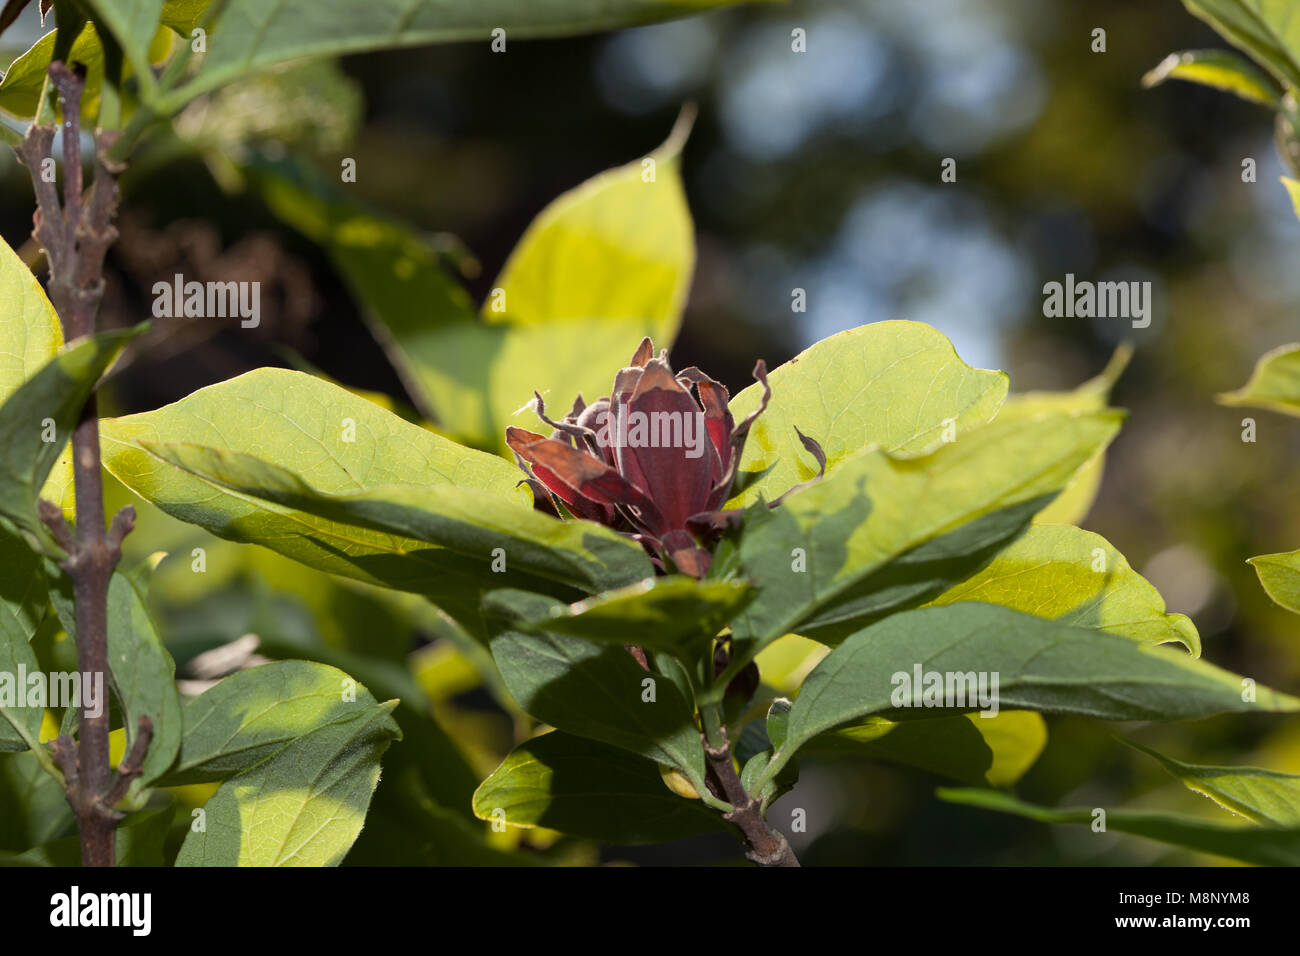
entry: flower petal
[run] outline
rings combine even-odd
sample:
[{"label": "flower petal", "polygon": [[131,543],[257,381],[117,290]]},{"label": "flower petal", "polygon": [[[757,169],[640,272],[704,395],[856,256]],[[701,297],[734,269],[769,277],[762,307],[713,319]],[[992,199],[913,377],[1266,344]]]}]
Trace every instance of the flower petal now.
[{"label": "flower petal", "polygon": [[507,443],[515,453],[531,464],[538,478],[567,502],[566,490],[596,504],[614,507],[623,506],[632,510],[640,523],[650,530],[662,523],[661,515],[655,505],[642,490],[634,486],[615,470],[590,453],[576,449],[562,441],[549,438],[512,426],[507,429]]},{"label": "flower petal", "polygon": [[692,395],[677,381],[665,359],[653,359],[647,365],[628,404],[628,432],[614,448],[619,472],[653,498],[665,522],[658,532],[684,528],[687,517],[705,509],[712,484],[710,469],[712,449],[703,430],[704,416]]}]

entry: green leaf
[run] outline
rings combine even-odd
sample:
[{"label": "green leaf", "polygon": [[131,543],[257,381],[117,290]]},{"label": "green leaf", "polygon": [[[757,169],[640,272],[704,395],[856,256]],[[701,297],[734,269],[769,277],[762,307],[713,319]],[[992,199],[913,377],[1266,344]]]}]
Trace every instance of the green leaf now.
[{"label": "green leaf", "polygon": [[[50,31],[43,36],[29,49],[14,60],[0,81],[0,108],[21,119],[31,120],[37,112],[49,65],[52,60],[57,31]],[[87,23],[77,36],[69,53],[69,59],[84,64],[87,70],[82,101],[83,116],[90,122],[97,116],[104,77],[104,51],[94,25]]]},{"label": "green leaf", "polygon": [[1187,764],[1162,755],[1130,740],[1125,742],[1156,760],[1189,789],[1207,797],[1223,808],[1263,826],[1300,827],[1300,775],[1289,774],[1253,767],[1227,767]]},{"label": "green leaf", "polygon": [[726,829],[720,816],[698,802],[673,794],[664,783],[655,764],[610,746],[557,731],[537,737],[516,748],[476,791],[473,803],[475,814],[483,820],[501,820],[510,825],[524,827],[539,826],[612,844],[659,843]]},{"label": "green leaf", "polygon": [[[0,403],[4,402],[26,381],[58,354],[64,343],[60,321],[39,282],[28,267],[8,245],[0,239],[0,332],[0,340],[8,344],[0,354]],[[42,490],[43,496],[63,505],[70,514],[72,482],[71,451],[68,447],[56,460]]]},{"label": "green leaf", "polygon": [[1300,23],[1291,0],[1183,0],[1189,12],[1208,23],[1229,42],[1252,57],[1284,86],[1300,87]]},{"label": "green leaf", "polygon": [[1101,536],[1067,525],[1036,525],[998,554],[986,567],[933,600],[930,605],[947,605],[962,602],[981,602],[998,605],[1078,627],[1085,627],[1153,643],[1179,642],[1198,658],[1201,651],[1199,634],[1191,620],[1184,615],[1166,613],[1165,603],[1156,588],[1133,570],[1123,555]]},{"label": "green leaf", "polygon": [[[133,792],[148,786],[170,768],[181,745],[182,727],[181,705],[175,686],[175,663],[163,643],[141,587],[127,574],[119,569],[111,576],[107,602],[108,626],[108,662],[112,687],[125,711],[125,724],[129,747],[136,737],[139,718],[148,715],[153,722],[153,733],[141,774],[132,785]],[[45,569],[51,583],[50,596],[61,623],[71,639],[76,637],[75,607],[71,580],[50,561]],[[64,733],[71,733],[78,715],[74,709],[65,716]]]},{"label": "green leaf", "polygon": [[[323,664],[294,660],[272,662],[227,676],[184,707],[182,720],[184,732],[179,759],[161,783],[166,786],[224,780],[264,762],[297,739],[323,726],[352,719],[377,705],[373,696],[341,670]],[[355,688],[355,701],[344,699],[350,688]]]},{"label": "green leaf", "polygon": [[46,614],[48,599],[44,570],[40,558],[22,538],[0,525],[0,568],[4,569],[0,579],[0,643],[15,641],[29,642]]},{"label": "green leaf", "polygon": [[[1176,846],[1265,866],[1300,866],[1300,827],[1266,827],[1218,824],[1186,816],[1153,812],[1106,810],[1105,821],[1107,829],[1136,835]],[[1005,794],[990,790],[938,789],[936,794],[946,801],[1020,816],[1046,823],[1093,825],[1095,809],[1083,807],[1055,809],[1028,804]]]},{"label": "green leaf", "polygon": [[[870,446],[906,455],[925,451],[989,422],[1007,394],[1006,373],[971,368],[960,359],[944,334],[921,322],[887,321],[848,330],[824,339],[769,374],[772,402],[755,423],[746,444],[740,474],[763,474],[732,499],[731,505],[751,503],[761,494],[770,500],[817,473],[817,465],[803,448],[795,429],[819,442],[827,456],[829,474],[844,460]],[[730,407],[737,422],[758,408],[763,389],[756,383],[737,394]]]},{"label": "green leaf", "polygon": [[1000,547],[1024,530],[1032,517],[1117,431],[1120,416],[1112,411],[1073,415],[1056,414],[1025,421],[993,422],[921,458],[899,458],[874,450],[842,462],[832,475],[797,493],[744,528],[739,551],[740,576],[757,581],[762,588],[759,598],[733,622],[733,673],[765,645],[791,631],[832,644],[873,619],[930,599],[975,571]]},{"label": "green leaf", "polygon": [[1142,86],[1149,88],[1159,85],[1168,79],[1178,79],[1196,83],[1235,94],[1244,99],[1276,109],[1281,106],[1281,97],[1269,79],[1242,56],[1229,51],[1210,49],[1172,53],[1142,77]]},{"label": "green leaf", "polygon": [[512,584],[511,578],[538,579],[588,591],[598,591],[649,576],[652,568],[641,547],[609,530],[590,522],[562,521],[490,491],[444,485],[368,487],[344,493],[323,493],[292,471],[247,454],[191,444],[158,444],[141,440],[137,443],[147,452],[214,485],[240,495],[262,499],[303,514],[411,539],[447,551],[447,560],[466,564],[465,573],[476,571],[483,583],[495,579],[496,586]]},{"label": "green leaf", "polygon": [[254,167],[250,172],[275,213],[326,247],[420,411],[472,445],[505,452],[504,431],[509,424],[536,425],[527,406],[535,390],[566,409],[579,392],[590,401],[608,394],[614,376],[648,334],[662,347],[670,346],[678,328],[694,262],[692,226],[679,175],[679,154],[690,125],[689,115],[648,159],[654,162],[654,180],[646,183],[642,159],[598,175],[553,201],[532,223],[506,263],[478,317],[466,292],[445,270],[442,255],[411,227],[368,211],[319,182],[300,182],[309,173],[290,167]]},{"label": "green leaf", "polygon": [[692,705],[669,677],[645,669],[622,646],[602,646],[559,633],[530,634],[512,628],[513,620],[538,620],[563,607],[552,599],[516,591],[494,591],[484,598],[485,611],[494,622],[491,650],[508,689],[522,708],[534,717],[564,731],[617,746],[681,770],[700,793],[704,791],[705,757]]},{"label": "green leaf", "polygon": [[488,326],[478,320],[470,297],[447,270],[440,250],[414,228],[360,206],[302,165],[258,163],[245,170],[267,204],[278,217],[327,249],[332,264],[362,309],[362,314],[398,373],[415,406],[452,436],[479,448],[500,448],[504,429],[492,420],[488,391],[492,366],[497,362],[508,327]]},{"label": "green leaf", "polygon": [[[1023,709],[1084,715],[1107,720],[1189,719],[1227,712],[1300,711],[1300,699],[1247,683],[1236,675],[1169,649],[1083,628],[1072,627],[992,605],[973,603],[921,609],[895,615],[852,636],[826,657],[806,679],[790,713],[788,738],[779,756],[786,758],[819,733],[868,715],[888,712],[928,686],[928,676],[918,685],[913,676],[919,668],[922,674],[984,675],[990,692],[995,675],[999,684],[992,694],[994,709]],[[982,709],[985,703],[968,699],[960,710]]]},{"label": "green leaf", "polygon": [[1233,406],[1247,406],[1267,409],[1295,416],[1300,416],[1300,342],[1280,346],[1264,354],[1258,361],[1246,385],[1236,391],[1220,394],[1217,400],[1222,404]]},{"label": "green leaf", "polygon": [[[49,65],[54,55],[57,31],[50,31],[14,60],[0,82],[0,108],[24,120],[31,120],[36,114]],[[105,75],[104,47],[94,24],[89,22],[78,32],[67,59],[85,64],[87,71],[82,99],[82,122],[88,126],[98,117]],[[132,45],[125,50],[129,61],[123,65],[123,78],[142,77],[145,84],[151,84],[152,64],[160,61],[170,49],[170,39],[166,33],[159,33],[156,16],[141,46]],[[188,32],[183,11],[186,6],[192,6],[197,0],[169,0],[164,25]],[[169,14],[173,7],[176,15]]]},{"label": "green leaf", "polygon": [[147,100],[151,97],[155,83],[151,68],[154,59],[151,55],[151,47],[160,26],[168,26],[187,35],[191,27],[209,4],[209,0],[109,0],[84,0],[95,14],[94,20],[106,27],[119,43],[127,59],[139,77],[142,97]]},{"label": "green leaf", "polygon": [[35,653],[27,640],[16,634],[0,635],[0,751],[22,751],[28,749],[30,743],[38,740],[44,714],[43,707],[27,706],[28,687],[22,675],[33,675],[42,672]]},{"label": "green leaf", "polygon": [[330,866],[339,864],[360,832],[380,771],[380,758],[392,740],[402,736],[390,713],[396,701],[368,707],[352,719],[327,724],[293,741],[269,759],[225,781],[205,805],[205,830],[188,833],[176,861],[176,866]]},{"label": "green leaf", "polygon": [[1047,729],[1043,718],[1033,711],[1003,711],[988,719],[978,714],[941,715],[898,720],[875,716],[816,735],[801,748],[802,755],[820,755],[887,760],[967,783],[1000,787],[1010,787],[1027,772],[1047,745]]},{"label": "green leaf", "polygon": [[[144,329],[106,332],[76,343],[47,362],[7,397],[0,409],[0,446],[6,451],[0,462],[0,513],[41,541],[49,542],[49,534],[37,518],[37,497],[79,418],[81,410],[102,375],[128,341]],[[45,440],[51,433],[55,440]]]},{"label": "green leaf", "polygon": [[789,699],[783,698],[774,699],[769,708],[765,721],[766,735],[774,750],[778,750],[783,746],[788,733],[788,726],[789,714],[793,704]]},{"label": "green leaf", "polygon": [[1300,614],[1300,550],[1288,553],[1280,553],[1257,556],[1249,559],[1248,563],[1254,566],[1261,583],[1270,598],[1286,609]]},{"label": "green leaf", "polygon": [[[521,39],[591,32],[665,20],[732,4],[737,0],[533,0],[526,4],[511,0],[335,0],[326,16],[320,15],[319,0],[285,0],[269,5],[262,0],[226,0],[212,29],[206,56],[195,78],[179,92],[183,101],[248,73],[292,59],[327,56],[453,41],[491,42],[493,29],[503,28],[508,43]],[[99,5],[109,0],[91,0]]]},{"label": "green leaf", "polygon": [[53,840],[71,828],[74,819],[62,787],[40,764],[33,753],[0,754],[0,851],[20,852]]},{"label": "green leaf", "polygon": [[682,574],[669,577],[648,577],[642,582],[564,607],[553,607],[547,616],[515,623],[515,627],[532,632],[562,633],[595,642],[637,646],[690,660],[696,658],[701,647],[711,648],[712,638],[757,595],[752,587],[741,581],[700,581]]},{"label": "green leaf", "polygon": [[[143,810],[131,813],[117,828],[115,842],[115,857],[117,866],[136,866],[159,867],[164,865],[164,846],[175,812],[174,801],[170,795],[159,795]],[[19,865],[59,867],[78,867],[81,863],[80,838],[74,834],[34,848],[8,861]]]},{"label": "green leaf", "polygon": [[525,503],[529,493],[517,489],[519,469],[497,456],[470,450],[408,422],[342,389],[303,373],[263,368],[198,391],[160,410],[101,422],[105,466],[131,490],[173,516],[230,540],[259,543],[311,567],[370,583],[428,595],[452,614],[476,618],[482,567],[466,558],[410,538],[324,519],[213,485],[148,453],[139,442],[201,444],[268,459],[293,471],[319,493],[344,494],[382,487],[432,488],[453,485]]},{"label": "green leaf", "polygon": [[[998,420],[1006,421],[1027,419],[1053,412],[1091,412],[1106,409],[1113,387],[1130,362],[1133,352],[1131,345],[1124,344],[1118,347],[1101,373],[1074,389],[1060,392],[1034,391],[1010,396],[998,413]],[[1101,449],[1074,477],[1062,492],[1033,519],[1039,524],[1081,524],[1090,510],[1099,490],[1105,466],[1105,450]]]}]

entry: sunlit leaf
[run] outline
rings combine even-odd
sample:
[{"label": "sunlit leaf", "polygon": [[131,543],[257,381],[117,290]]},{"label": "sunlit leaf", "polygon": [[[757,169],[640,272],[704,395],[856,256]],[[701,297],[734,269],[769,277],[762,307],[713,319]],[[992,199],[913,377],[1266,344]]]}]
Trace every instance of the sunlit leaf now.
[{"label": "sunlit leaf", "polygon": [[1281,98],[1276,88],[1268,78],[1243,57],[1229,51],[1211,49],[1178,52],[1170,54],[1142,78],[1143,87],[1154,87],[1169,79],[1178,79],[1196,83],[1235,94],[1246,100],[1274,108],[1280,107]]},{"label": "sunlit leaf", "polygon": [[[769,501],[816,474],[818,465],[802,446],[795,429],[816,440],[826,452],[830,474],[847,458],[874,444],[890,452],[916,453],[954,439],[990,421],[1007,394],[1005,373],[971,368],[960,359],[945,335],[920,322],[889,321],[862,326],[826,338],[768,374],[773,400],[751,429],[741,466],[742,474],[763,474],[732,499],[731,505],[753,502],[761,492]],[[756,383],[735,396],[730,408],[737,422],[758,408],[763,389]]]},{"label": "sunlit leaf", "polygon": [[1226,405],[1258,407],[1300,417],[1300,344],[1289,344],[1277,347],[1260,357],[1246,385],[1236,391],[1218,395],[1219,402]]},{"label": "sunlit leaf", "polygon": [[939,605],[976,601],[999,605],[1078,627],[1086,627],[1156,643],[1181,642],[1194,656],[1200,656],[1200,638],[1193,622],[1184,615],[1166,613],[1165,603],[1156,588],[1133,570],[1123,555],[1101,536],[1066,525],[1036,525],[998,554],[987,566],[929,603]]},{"label": "sunlit leaf", "polygon": [[189,831],[176,860],[176,866],[331,866],[340,863],[361,830],[380,772],[380,758],[391,742],[402,736],[390,713],[396,702],[368,707],[351,719],[328,724],[294,740],[271,758],[225,781],[205,806],[205,827],[201,832]]},{"label": "sunlit leaf", "polygon": [[1300,550],[1295,552],[1272,554],[1259,556],[1249,559],[1249,563],[1253,565],[1266,592],[1276,603],[1295,613],[1300,613]]},{"label": "sunlit leaf", "polygon": [[1300,827],[1300,775],[1289,774],[1253,767],[1229,767],[1197,765],[1180,762],[1130,741],[1130,745],[1157,760],[1176,778],[1190,789],[1207,797],[1223,808],[1263,826]]}]

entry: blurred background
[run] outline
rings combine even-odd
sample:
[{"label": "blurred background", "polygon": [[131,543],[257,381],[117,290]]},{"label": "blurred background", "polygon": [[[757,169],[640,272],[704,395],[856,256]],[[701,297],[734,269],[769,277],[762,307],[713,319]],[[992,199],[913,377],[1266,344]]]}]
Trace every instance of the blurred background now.
[{"label": "blurred background", "polygon": [[[673,364],[699,365],[738,389],[758,356],[775,366],[822,337],[865,323],[898,318],[926,321],[946,333],[969,364],[1009,370],[1013,391],[1070,388],[1099,372],[1117,343],[1130,337],[1137,351],[1112,400],[1133,414],[1110,454],[1105,480],[1087,526],[1107,538],[1201,629],[1206,658],[1286,690],[1300,682],[1297,619],[1271,605],[1244,559],[1300,545],[1300,422],[1213,404],[1215,393],[1243,385],[1257,355],[1300,336],[1300,226],[1279,183],[1270,113],[1233,97],[1182,83],[1143,91],[1139,78],[1171,51],[1224,45],[1175,0],[796,0],[564,42],[510,41],[504,56],[479,43],[393,52],[286,70],[227,90],[186,110],[175,138],[154,145],[128,174],[103,323],[124,326],[149,317],[149,286],[176,273],[263,281],[262,326],[184,324],[120,369],[105,400],[111,413],[147,410],[254,367],[286,364],[286,347],[340,382],[402,398],[401,385],[321,249],[277,221],[253,193],[232,190],[230,171],[210,158],[214,143],[231,155],[307,153],[332,176],[343,156],[358,160],[353,196],[464,245],[467,285],[480,300],[528,222],[555,196],[603,169],[636,159],[664,139],[684,101],[696,102],[700,116],[684,154],[683,173],[697,232],[698,266]],[[1184,863],[1189,857],[1136,839],[1041,826],[935,801],[935,777],[882,765],[805,765],[798,787],[773,810],[781,827],[794,806],[808,809],[808,832],[791,836],[806,864]],[[1018,791],[1031,802],[1162,807],[1204,812],[1209,803],[1172,784],[1156,764],[1116,744],[1102,725],[1052,719],[1049,746]],[[1275,720],[1237,718],[1141,729],[1141,740],[1173,757],[1204,763],[1252,763],[1300,773],[1300,733]],[[185,639],[205,647],[249,628],[243,602],[308,602],[272,572],[231,557],[230,592],[182,597],[160,610],[182,662]],[[1079,279],[1149,279],[1155,291],[1152,326],[1133,330],[1125,320],[1044,318],[1042,286],[1072,273]],[[442,722],[459,741],[498,738],[511,721],[483,690],[445,666],[422,684]],[[575,850],[574,861],[721,862],[740,858],[727,838],[656,848]],[[25,173],[6,150],[0,157],[0,235],[17,249],[29,239],[33,201]],[[431,620],[406,620],[385,636],[396,660],[412,649],[439,665],[467,654]],[[344,655],[361,643],[337,606],[303,627]],[[3,39],[2,65],[40,35],[33,8]],[[182,532],[159,521],[157,535],[129,539],[143,556]],[[357,852],[385,853],[374,814]],[[1258,420],[1257,442],[1241,442],[1243,416]],[[806,289],[807,312],[791,312],[792,289]],[[1257,183],[1242,182],[1242,159],[1257,161]],[[939,179],[944,159],[956,159],[956,183]],[[794,29],[806,31],[806,53],[790,49]],[[1092,52],[1094,28],[1106,30],[1106,52]]]}]

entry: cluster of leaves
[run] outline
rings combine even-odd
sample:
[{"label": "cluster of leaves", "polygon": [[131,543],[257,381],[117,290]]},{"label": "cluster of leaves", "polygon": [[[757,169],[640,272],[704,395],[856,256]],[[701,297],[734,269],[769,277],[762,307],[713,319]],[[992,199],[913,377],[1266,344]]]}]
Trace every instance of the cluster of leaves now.
[{"label": "cluster of leaves", "polygon": [[[1300,22],[1289,0],[1183,0],[1189,10],[1215,28],[1230,43],[1249,55],[1259,67],[1240,55],[1224,50],[1198,50],[1172,54],[1143,78],[1149,87],[1173,77],[1224,90],[1275,110],[1276,145],[1281,158],[1297,177],[1300,173]],[[1236,825],[1159,812],[1119,811],[1107,814],[1109,827],[1175,845],[1264,865],[1300,865],[1300,776],[1254,767],[1203,766],[1184,763],[1133,744],[1156,760],[1188,789],[1203,794],[1237,818]],[[1260,358],[1246,386],[1218,397],[1223,405],[1259,408],[1300,417],[1300,342],[1279,346]],[[1095,812],[1088,808],[1046,808],[1029,805],[1003,794],[965,790],[940,791],[946,799],[1052,823],[1094,824]],[[1300,614],[1300,551],[1262,555],[1249,559],[1268,595],[1282,607]],[[1282,181],[1300,215],[1300,181],[1284,176]]]},{"label": "cluster of leaves", "polygon": [[[282,660],[232,674],[188,701],[176,689],[173,626],[164,645],[149,596],[160,554],[115,573],[110,590],[108,648],[116,757],[131,747],[141,715],[151,718],[154,730],[144,767],[121,808],[132,811],[117,843],[121,862],[197,864],[327,864],[339,862],[357,838],[379,776],[379,756],[400,736],[393,709],[405,715],[406,735],[431,764],[418,778],[443,804],[460,804],[467,818],[474,776],[429,713],[429,699],[417,683],[374,659],[315,645],[302,648],[290,633],[274,629],[264,648],[316,660]],[[487,39],[504,24],[510,40],[651,22],[725,5],[734,0],[550,0],[525,7],[513,2],[416,4],[335,2],[326,17],[318,4],[261,4],[230,0],[57,0],[39,5],[42,18],[52,9],[58,26],[13,63],[0,81],[0,108],[24,122],[48,120],[55,109],[46,71],[53,60],[79,63],[87,73],[81,115],[110,128],[126,122],[116,155],[129,156],[140,136],[199,97],[288,60],[457,39]],[[67,438],[101,376],[140,329],[103,334],[64,346],[58,317],[28,268],[7,245],[0,248],[0,296],[5,347],[0,386],[0,423],[7,445],[0,478],[9,499],[0,515],[0,561],[4,562],[0,669],[9,677],[77,670],[76,625],[69,582],[56,565],[63,552],[35,516],[38,496],[56,501],[75,519]],[[0,851],[14,863],[66,863],[78,859],[62,774],[42,740],[77,731],[77,710],[23,706],[26,688],[8,684],[0,706]],[[534,318],[518,307],[510,319],[520,334],[496,336],[486,323],[454,348],[457,371],[470,372],[469,351],[484,357],[503,345],[516,363],[541,341],[522,327]],[[448,602],[473,561],[449,550],[419,570],[420,577],[450,577],[439,593]],[[513,490],[499,470],[467,475],[453,451],[442,456],[447,476],[506,496]],[[525,259],[515,263],[514,300],[525,306],[530,283],[537,296],[548,295],[549,269]],[[605,555],[598,540],[594,565],[561,557],[567,575],[603,586],[601,563],[627,563],[627,554]],[[643,315],[637,303],[601,302],[653,334],[667,331],[667,316]],[[392,694],[386,704],[323,658],[336,659]],[[627,268],[652,270],[632,238],[615,245]],[[528,526],[539,541],[578,542],[583,534]],[[8,0],[0,10],[0,30],[10,25],[28,0]],[[175,800],[203,808],[194,827],[175,813]],[[439,829],[440,845],[466,839],[465,828]],[[486,384],[471,377],[453,386],[462,399]],[[410,456],[407,434],[394,433],[396,457]],[[656,195],[682,205],[679,187]],[[446,528],[458,522],[454,507],[441,514]],[[574,346],[602,330],[575,331]],[[683,271],[671,261],[665,267],[670,283]],[[18,141],[10,126],[0,126],[5,143]],[[399,257],[384,260],[387,267],[411,267]],[[678,235],[663,244],[683,249]],[[410,783],[398,772],[395,790]],[[451,626],[440,616],[430,626]]]},{"label": "cluster of leaves", "polygon": [[[805,638],[825,648],[791,704],[767,685],[753,698],[724,708],[746,788],[767,806],[791,782],[796,753],[853,753],[916,765],[961,781],[1007,786],[1031,764],[1045,741],[1039,710],[1115,720],[1187,718],[1230,711],[1294,710],[1300,702],[1265,689],[1243,695],[1241,680],[1200,660],[1197,633],[1102,538],[1073,526],[1090,504],[1089,477],[1122,419],[1104,403],[1120,363],[1072,393],[1008,396],[1006,375],[967,367],[940,333],[919,323],[885,322],[832,336],[769,374],[773,403],[753,427],[742,464],[741,524],[720,543],[706,578],[655,574],[641,546],[595,523],[555,518],[533,509],[513,463],[402,418],[339,385],[300,371],[264,368],[207,388],[163,409],[101,422],[106,467],[126,486],[162,511],[232,541],[260,544],[315,569],[428,599],[491,658],[493,675],[520,709],[557,730],[523,741],[476,790],[472,808],[483,819],[619,843],[660,841],[724,827],[725,802],[709,791],[700,717],[722,704],[732,677],[782,643]],[[527,232],[498,285],[512,306],[519,263],[551,261],[550,277],[571,275],[570,256],[584,263],[584,288],[616,288],[676,323],[691,259],[689,221],[670,162],[649,182],[637,162],[562,198]],[[1001,713],[990,719],[939,708],[905,716],[892,705],[892,675],[924,670],[999,673]],[[101,358],[70,370],[70,352],[47,361],[58,382],[37,408],[75,407],[117,345],[114,339],[79,345]],[[680,264],[667,278],[624,265],[653,236],[686,238],[656,258]],[[764,502],[815,475],[795,425],[825,447],[827,474],[770,509]],[[483,405],[497,409],[528,403],[516,376],[489,377]],[[647,328],[613,314],[605,333],[627,354]],[[636,235],[619,240],[589,225],[625,222],[628,196],[639,200]],[[25,445],[48,459],[27,405],[11,402]],[[366,718],[348,718],[348,728],[392,735],[371,700],[357,695]],[[540,312],[532,316],[543,329],[595,322],[586,313]],[[372,316],[385,316],[384,303],[364,294],[383,282],[373,275],[353,286]],[[569,308],[565,288],[530,297],[526,283],[518,300]],[[730,402],[738,421],[757,406],[757,384]],[[42,309],[39,289],[15,258],[9,270]],[[13,502],[29,501],[45,475],[34,467]],[[235,776],[227,799],[270,799],[265,789],[244,790]],[[421,264],[381,259],[382,275],[418,272]],[[529,323],[505,323],[504,336],[536,334]],[[261,842],[233,833],[242,860]],[[52,373],[31,375],[14,397],[23,397]],[[722,674],[711,666],[720,642],[730,651]],[[388,345],[406,360],[405,338],[393,335]],[[645,650],[648,672],[623,646]],[[268,774],[267,750],[248,747]],[[225,678],[248,680],[266,667]]]}]

